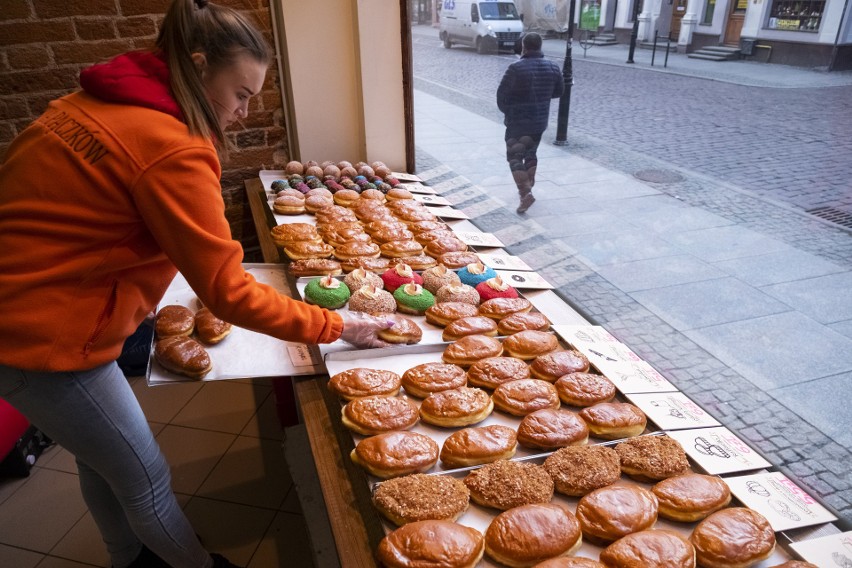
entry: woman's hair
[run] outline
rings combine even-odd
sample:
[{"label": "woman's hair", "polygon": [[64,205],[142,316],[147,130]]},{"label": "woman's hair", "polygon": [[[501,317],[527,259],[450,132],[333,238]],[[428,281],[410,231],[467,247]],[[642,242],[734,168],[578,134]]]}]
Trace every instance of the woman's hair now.
[{"label": "woman's hair", "polygon": [[230,8],[210,3],[206,0],[173,0],[162,24],[156,43],[157,48],[165,54],[170,74],[170,81],[173,94],[182,112],[190,133],[211,139],[224,150],[225,138],[214,109],[206,97],[200,73],[192,58],[192,53],[202,53],[206,58],[207,64],[213,72],[232,63],[239,54],[245,53],[265,64],[271,60],[270,49],[262,34],[241,14]]}]

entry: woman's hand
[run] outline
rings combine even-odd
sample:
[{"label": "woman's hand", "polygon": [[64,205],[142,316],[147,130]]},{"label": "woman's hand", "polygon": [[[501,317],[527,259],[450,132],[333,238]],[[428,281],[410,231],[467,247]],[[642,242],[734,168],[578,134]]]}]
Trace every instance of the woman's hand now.
[{"label": "woman's hand", "polygon": [[390,344],[378,338],[377,332],[392,327],[395,323],[390,316],[374,316],[359,312],[345,312],[340,314],[343,320],[343,329],[340,338],[356,347],[363,348],[372,348],[389,346]]}]

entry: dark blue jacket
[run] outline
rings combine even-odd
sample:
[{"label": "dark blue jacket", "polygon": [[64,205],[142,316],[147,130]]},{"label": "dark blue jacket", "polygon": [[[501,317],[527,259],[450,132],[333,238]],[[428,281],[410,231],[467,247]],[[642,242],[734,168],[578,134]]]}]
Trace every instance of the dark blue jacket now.
[{"label": "dark blue jacket", "polygon": [[521,59],[508,67],[497,90],[497,106],[505,115],[504,123],[509,131],[522,134],[541,134],[547,129],[549,115],[550,99],[561,97],[564,87],[564,81],[559,67],[554,63],[545,59],[541,50],[524,54]]}]

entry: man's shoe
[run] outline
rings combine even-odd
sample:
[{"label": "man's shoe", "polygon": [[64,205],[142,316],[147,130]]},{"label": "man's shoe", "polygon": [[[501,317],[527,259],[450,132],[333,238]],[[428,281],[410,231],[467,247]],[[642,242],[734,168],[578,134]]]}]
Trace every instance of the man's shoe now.
[{"label": "man's shoe", "polygon": [[517,213],[521,214],[526,212],[531,206],[535,202],[535,198],[531,193],[524,196],[520,198],[520,204],[517,209]]},{"label": "man's shoe", "polygon": [[211,553],[211,557],[213,560],[213,568],[242,568],[233,564],[220,554]]},{"label": "man's shoe", "polygon": [[143,545],[141,550],[134,562],[130,564],[128,568],[171,568],[169,564],[168,564],[149,549]]}]

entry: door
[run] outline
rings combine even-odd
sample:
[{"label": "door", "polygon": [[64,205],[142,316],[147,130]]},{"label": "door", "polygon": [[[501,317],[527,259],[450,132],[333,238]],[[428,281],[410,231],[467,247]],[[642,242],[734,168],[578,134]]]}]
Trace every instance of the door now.
[{"label": "door", "polygon": [[732,4],[725,30],[724,43],[734,47],[739,47],[739,43],[741,32],[743,26],[746,9],[748,5],[748,0],[731,0]]},{"label": "door", "polygon": [[687,6],[687,0],[673,0],[672,5],[673,3],[670,31],[669,37],[676,43],[678,39],[681,26],[681,21],[686,12]]}]

